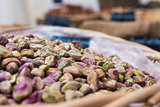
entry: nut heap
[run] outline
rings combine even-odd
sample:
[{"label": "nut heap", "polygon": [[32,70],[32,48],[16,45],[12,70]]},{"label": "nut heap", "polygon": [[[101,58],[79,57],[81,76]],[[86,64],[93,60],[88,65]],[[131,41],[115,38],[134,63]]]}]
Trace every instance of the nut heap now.
[{"label": "nut heap", "polygon": [[97,94],[109,94],[115,92],[124,92],[133,91],[156,83],[157,79],[150,75],[146,72],[135,68],[129,64],[125,62],[121,61],[119,57],[115,55],[107,57],[94,53],[90,48],[83,49],[79,42],[75,41],[70,43],[65,43],[61,41],[57,40],[53,42],[47,39],[42,39],[35,36],[31,34],[27,34],[23,36],[5,35],[0,37],[0,59],[1,63],[0,70],[0,104],[31,104],[54,103],[67,101],[85,96]]}]

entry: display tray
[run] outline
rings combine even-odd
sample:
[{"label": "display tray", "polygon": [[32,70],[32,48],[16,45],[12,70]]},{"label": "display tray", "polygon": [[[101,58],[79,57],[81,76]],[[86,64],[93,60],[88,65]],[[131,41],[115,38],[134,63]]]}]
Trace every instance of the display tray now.
[{"label": "display tray", "polygon": [[[132,42],[116,37],[93,31],[88,30],[84,30],[73,28],[58,27],[44,26],[31,26],[33,27],[19,28],[14,29],[8,30],[10,29],[1,32],[1,34],[6,34],[10,33],[12,34],[19,35],[29,33],[31,33],[37,36],[42,37],[46,37],[52,40],[53,36],[57,36],[64,37],[62,36],[76,37],[83,38],[81,37],[90,38],[89,47],[93,49],[96,52],[107,56],[110,54],[114,54],[112,53],[119,55],[121,59],[131,64],[139,69],[149,71],[149,73],[157,78],[160,76],[160,65],[160,53],[146,46],[136,43]],[[159,80],[158,84],[130,93],[118,93],[110,94],[98,95],[90,97],[84,97],[82,98],[56,104],[49,104],[45,105],[41,104],[41,105],[36,104],[24,105],[8,105],[4,107],[12,107],[10,106],[18,107],[47,107],[53,106],[60,107],[87,107],[91,106],[98,107],[103,106],[107,107],[120,106],[127,106],[134,103],[141,102],[145,103],[144,102],[160,90]]]}]

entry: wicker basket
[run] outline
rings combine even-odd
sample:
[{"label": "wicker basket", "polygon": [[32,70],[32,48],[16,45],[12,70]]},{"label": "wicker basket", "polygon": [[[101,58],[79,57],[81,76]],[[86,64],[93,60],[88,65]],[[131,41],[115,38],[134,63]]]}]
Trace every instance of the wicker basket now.
[{"label": "wicker basket", "polygon": [[[110,106],[116,106],[117,103],[121,103],[125,104],[120,106],[125,106],[132,103],[139,102],[143,102],[145,101],[156,93],[160,90],[160,85],[153,85],[153,86],[137,91],[134,92],[129,94],[127,93],[116,93],[112,94],[95,96],[91,97],[85,97],[83,98],[57,104],[39,105],[15,105],[13,106],[16,107],[41,107],[45,106],[44,107],[48,106],[48,107],[52,106],[61,107],[87,107],[91,106],[98,107],[102,106],[108,103],[110,104],[105,106],[105,107]],[[132,45],[142,50],[149,59],[155,62],[156,61],[160,62],[160,53],[147,47],[143,45],[128,41],[125,40],[120,38],[107,35],[102,33],[85,30],[81,30],[73,28],[63,28],[60,30],[61,29],[57,29],[57,31],[62,32],[69,36],[84,36],[87,32],[91,32],[96,34],[102,38],[111,41],[118,43],[123,43]],[[21,29],[21,28],[12,30],[8,30],[4,32],[1,32],[1,34],[11,33],[15,34],[24,33],[23,31],[27,29],[39,28],[48,27],[48,26],[34,26],[26,28]],[[74,33],[72,34],[68,34],[64,32],[68,30],[77,32],[80,31],[82,32],[78,34],[78,35]],[[14,105],[8,105],[4,107],[10,107]],[[91,37],[94,35],[88,35]],[[127,101],[126,103],[126,99],[128,99]],[[52,28],[51,26],[50,28]]]}]

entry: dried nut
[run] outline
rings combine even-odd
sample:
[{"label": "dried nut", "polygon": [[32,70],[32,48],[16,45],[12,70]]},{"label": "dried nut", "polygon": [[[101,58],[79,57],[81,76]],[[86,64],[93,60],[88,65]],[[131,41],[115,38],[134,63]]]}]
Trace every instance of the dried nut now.
[{"label": "dried nut", "polygon": [[53,83],[50,87],[56,89],[60,91],[62,84],[61,82],[57,82]]},{"label": "dried nut", "polygon": [[69,90],[65,92],[65,100],[68,101],[73,100],[71,99],[79,98],[83,96],[83,93],[82,93],[78,91]]},{"label": "dried nut", "polygon": [[24,40],[22,41],[17,44],[17,48],[20,50],[27,48],[29,44],[27,41],[28,40]]},{"label": "dried nut", "polygon": [[9,73],[13,74],[18,70],[18,66],[16,62],[12,62],[6,65],[6,71],[11,72]]},{"label": "dried nut", "polygon": [[137,83],[143,83],[145,81],[144,77],[140,76],[133,76],[134,82]]},{"label": "dried nut", "polygon": [[143,71],[141,72],[145,75],[149,75],[149,73],[145,71]]},{"label": "dried nut", "polygon": [[54,89],[49,87],[50,88],[46,88],[44,91],[44,93],[43,91],[41,97],[44,102],[51,103],[55,103],[60,102],[64,100],[62,95],[59,90]]},{"label": "dried nut", "polygon": [[88,81],[86,79],[82,78],[75,78],[75,81],[80,82],[82,84],[86,83]]},{"label": "dried nut", "polygon": [[61,91],[64,92],[68,90],[78,90],[81,86],[82,85],[78,82],[74,81],[70,81],[68,82],[63,86]]},{"label": "dried nut", "polygon": [[8,104],[8,100],[6,96],[0,94],[0,105],[4,105]]},{"label": "dried nut", "polygon": [[21,55],[24,56],[32,58],[34,57],[34,51],[30,49],[24,49],[21,51]]},{"label": "dried nut", "polygon": [[0,82],[0,92],[3,93],[10,93],[12,91],[12,87],[10,82],[8,80]]},{"label": "dried nut", "polygon": [[73,76],[69,73],[66,73],[59,79],[60,83],[61,81],[63,85],[64,84],[68,82],[73,80]]},{"label": "dried nut", "polygon": [[39,70],[44,71],[44,72],[48,69],[48,65],[41,65],[40,67],[39,65]]},{"label": "dried nut", "polygon": [[138,90],[143,88],[138,84],[133,84],[133,86],[132,86],[134,90]]},{"label": "dried nut", "polygon": [[44,71],[39,70],[39,68],[33,68],[31,72],[31,73],[33,76],[44,77]]},{"label": "dried nut", "polygon": [[23,63],[31,63],[35,66],[39,66],[43,64],[43,62],[41,60],[31,59],[24,57],[21,59],[22,64]]},{"label": "dried nut", "polygon": [[68,56],[67,53],[68,52],[64,50],[60,50],[58,53],[58,57],[60,58],[64,56]]},{"label": "dried nut", "polygon": [[87,77],[90,72],[92,71],[91,68],[86,67],[86,68],[81,69],[82,75],[86,77]]},{"label": "dried nut", "polygon": [[82,49],[82,45],[79,43],[81,42],[75,41],[70,42],[74,45],[74,47],[80,50]]},{"label": "dried nut", "polygon": [[64,68],[63,69],[63,73],[69,73],[73,75],[74,77],[78,77],[81,76],[81,73],[79,69],[75,66],[69,66]]},{"label": "dried nut", "polygon": [[95,92],[99,89],[98,80],[98,74],[93,70],[92,69],[87,77],[87,82],[90,86],[93,91]]},{"label": "dried nut", "polygon": [[20,72],[19,76],[23,76],[27,77],[32,78],[32,75],[30,69],[26,67],[27,68],[25,68]]},{"label": "dried nut", "polygon": [[61,70],[68,65],[70,64],[67,62],[61,62],[59,63],[57,68],[60,70]]},{"label": "dried nut", "polygon": [[61,50],[65,50],[65,47],[61,45],[54,47],[54,51],[59,52]]},{"label": "dried nut", "polygon": [[17,101],[19,101],[31,95],[32,91],[32,84],[29,83],[25,81],[21,81],[15,88],[13,91],[13,98]]},{"label": "dried nut", "polygon": [[4,72],[0,72],[0,82],[6,80],[10,80],[11,78],[11,74],[8,72],[2,71]]},{"label": "dried nut", "polygon": [[51,66],[55,66],[56,62],[55,61],[55,56],[48,56],[47,58],[46,56],[45,63],[46,65]]},{"label": "dried nut", "polygon": [[16,65],[21,65],[21,62],[16,58],[6,58],[2,61],[1,66],[3,67],[7,67],[5,66],[12,62],[14,62],[18,64]]},{"label": "dried nut", "polygon": [[46,86],[49,86],[53,84],[54,82],[55,84],[55,80],[54,80],[50,77],[45,77],[47,78],[43,78],[43,81]]},{"label": "dried nut", "polygon": [[28,68],[31,70],[33,69],[33,64],[31,63],[27,63],[23,64],[20,68],[19,66],[18,73],[19,75],[20,73],[23,69],[27,67]]},{"label": "dried nut", "polygon": [[16,51],[12,51],[12,55],[17,58],[20,59],[22,58],[22,56],[20,52]]},{"label": "dried nut", "polygon": [[39,90],[43,89],[44,85],[44,83],[40,77],[34,77],[33,80],[33,86],[35,90]]},{"label": "dried nut", "polygon": [[119,77],[118,72],[116,69],[109,69],[108,72],[108,74],[111,79],[118,80],[118,75]]},{"label": "dried nut", "polygon": [[121,82],[125,81],[124,80],[124,75],[120,74],[119,75],[118,80]]},{"label": "dried nut", "polygon": [[52,80],[58,81],[62,75],[62,72],[61,71],[58,71],[54,72],[47,77],[54,79]]},{"label": "dried nut", "polygon": [[127,87],[131,87],[134,83],[134,80],[131,78],[129,79],[125,82],[125,86]]},{"label": "dried nut", "polygon": [[11,84],[16,82],[17,74],[16,74],[12,75],[12,76],[10,80],[10,82]]},{"label": "dried nut", "polygon": [[13,56],[12,55],[12,53],[5,47],[1,45],[0,46],[0,56],[5,57]]},{"label": "dried nut", "polygon": [[109,90],[113,91],[117,89],[117,81],[113,80],[109,80],[105,82],[105,87],[106,85],[107,90]]},{"label": "dried nut", "polygon": [[16,80],[16,84],[18,84],[22,81],[29,82],[27,83],[34,85],[31,83],[33,83],[32,79],[29,78],[25,76],[18,76]]},{"label": "dried nut", "polygon": [[141,72],[143,71],[136,70],[136,69],[132,71],[134,75],[139,76],[143,76],[145,75]]},{"label": "dried nut", "polygon": [[81,59],[83,62],[89,65],[91,65],[95,63],[94,59],[90,56],[83,56]]},{"label": "dried nut", "polygon": [[132,78],[130,77],[133,76],[133,72],[131,71],[127,71],[129,72],[126,72],[125,76],[125,80]]},{"label": "dried nut", "polygon": [[44,46],[45,45],[32,43],[29,45],[30,49],[37,50],[38,50],[44,47]]},{"label": "dried nut", "polygon": [[68,52],[69,56],[73,57],[75,60],[81,60],[82,56],[82,55],[79,51],[71,50],[69,51]]},{"label": "dried nut", "polygon": [[117,70],[119,74],[125,74],[126,72],[125,68],[123,67],[117,67],[116,70]]},{"label": "dried nut", "polygon": [[88,66],[86,65],[88,64],[86,64],[82,62],[75,62],[70,64],[73,66],[75,66],[79,69],[82,69]]},{"label": "dried nut", "polygon": [[94,51],[92,49],[88,48],[86,48],[84,53],[87,54],[93,55],[94,53]]},{"label": "dried nut", "polygon": [[0,45],[3,45],[7,43],[7,38],[4,36],[0,36]]},{"label": "dried nut", "polygon": [[26,37],[29,38],[34,38],[36,37],[32,34],[29,33],[23,36],[25,39]]},{"label": "dried nut", "polygon": [[[106,89],[106,88],[105,84],[101,81],[98,81],[99,88],[102,89]],[[102,80],[103,80],[103,79],[102,78]]]},{"label": "dried nut", "polygon": [[64,48],[64,50],[68,51],[70,49],[70,45],[67,43],[62,43],[58,46],[63,46]]},{"label": "dried nut", "polygon": [[51,68],[49,67],[46,71],[47,76],[53,73],[54,72],[59,71],[59,69],[55,68]]},{"label": "dried nut", "polygon": [[15,43],[7,43],[5,46],[7,49],[11,51],[18,50],[18,48],[17,48]]},{"label": "dried nut", "polygon": [[151,76],[148,76],[144,78],[152,84],[156,83],[158,81],[155,77]]},{"label": "dried nut", "polygon": [[126,87],[125,86],[123,83],[119,82],[117,82],[117,86],[118,90],[120,88]]},{"label": "dried nut", "polygon": [[101,78],[105,77],[105,73],[103,69],[104,68],[98,68],[98,67],[94,69],[97,74],[98,74],[99,78]]},{"label": "dried nut", "polygon": [[41,92],[37,92],[37,91],[33,93],[29,96],[29,97],[22,102],[22,104],[32,104],[37,102],[40,101],[41,98],[40,93]]},{"label": "dried nut", "polygon": [[79,90],[81,92],[85,95],[91,92],[91,90],[92,90],[88,84],[83,84]]}]

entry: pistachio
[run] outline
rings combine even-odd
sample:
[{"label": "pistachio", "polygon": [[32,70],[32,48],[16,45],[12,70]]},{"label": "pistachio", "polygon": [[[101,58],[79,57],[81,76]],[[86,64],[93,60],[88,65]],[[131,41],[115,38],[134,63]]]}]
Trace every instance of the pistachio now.
[{"label": "pistachio", "polygon": [[21,55],[24,56],[31,58],[35,57],[34,56],[34,51],[30,49],[24,49],[21,51]]},{"label": "pistachio", "polygon": [[30,69],[26,67],[27,68],[25,68],[20,72],[19,76],[25,76],[31,78],[32,78],[32,75]]},{"label": "pistachio", "polygon": [[6,71],[11,72],[9,73],[13,74],[18,70],[18,66],[16,62],[12,62],[6,65]]},{"label": "pistachio", "polygon": [[135,69],[132,71],[134,75],[139,76],[144,76],[144,73],[143,75],[142,71]]},{"label": "pistachio", "polygon": [[18,73],[19,75],[20,73],[23,69],[27,67],[28,68],[31,70],[33,69],[33,64],[31,63],[27,63],[23,64],[20,68],[19,66]]},{"label": "pistachio", "polygon": [[75,81],[79,82],[83,84],[87,82],[87,80],[83,78],[75,78]]},{"label": "pistachio", "polygon": [[155,77],[151,76],[147,76],[145,77],[147,81],[148,81],[152,84],[156,83],[158,81]]},{"label": "pistachio", "polygon": [[55,103],[60,102],[64,100],[62,95],[59,90],[52,88],[48,87],[50,88],[46,88],[44,91],[44,93],[43,91],[41,97],[44,102],[51,103]]},{"label": "pistachio", "polygon": [[62,92],[64,92],[68,90],[78,90],[81,86],[82,85],[78,82],[74,81],[70,81],[66,83],[62,88]]},{"label": "pistachio", "polygon": [[54,79],[52,80],[58,81],[62,75],[62,72],[61,71],[57,71],[52,73],[47,77]]},{"label": "pistachio", "polygon": [[143,88],[138,84],[133,84],[133,86],[132,86],[134,90],[138,90]]},{"label": "pistachio", "polygon": [[47,86],[49,86],[53,84],[54,82],[55,84],[55,79],[54,81],[51,77],[47,77],[43,79],[44,84]]},{"label": "pistachio", "polygon": [[79,90],[81,92],[85,95],[89,93],[90,91],[91,93],[91,89],[92,90],[88,84],[83,84]]},{"label": "pistachio", "polygon": [[59,71],[59,69],[55,68],[51,68],[49,67],[46,71],[47,76],[53,73],[54,72]]},{"label": "pistachio", "polygon": [[33,76],[44,77],[44,71],[39,70],[39,68],[33,68],[31,72],[31,73]]},{"label": "pistachio", "polygon": [[44,46],[45,45],[32,43],[29,45],[30,49],[37,50],[38,50],[44,47]]},{"label": "pistachio", "polygon": [[45,63],[46,65],[51,66],[55,66],[56,62],[55,64],[55,57],[53,56],[48,56],[47,58],[46,56]]},{"label": "pistachio", "polygon": [[68,82],[73,80],[73,76],[69,73],[66,73],[58,80],[64,84]]},{"label": "pistachio", "polygon": [[126,87],[125,86],[123,83],[119,82],[117,82],[117,86],[118,90],[120,88]]},{"label": "pistachio", "polygon": [[14,51],[19,49],[17,48],[15,43],[7,43],[5,46],[8,50],[13,51]]},{"label": "pistachio", "polygon": [[70,64],[73,66],[75,66],[79,69],[82,69],[88,66],[86,65],[88,64],[86,64],[82,62],[75,62]]},{"label": "pistachio", "polygon": [[82,45],[79,43],[81,42],[75,41],[70,42],[74,45],[74,47],[80,50],[82,49]]},{"label": "pistachio", "polygon": [[0,45],[3,45],[7,43],[7,38],[4,36],[0,36]]},{"label": "pistachio", "polygon": [[69,53],[68,54],[76,60],[81,60],[82,56],[82,55],[79,51],[71,50],[67,52]]},{"label": "pistachio", "polygon": [[12,91],[12,87],[9,81],[8,80],[0,82],[0,92],[3,93],[10,93]]},{"label": "pistachio", "polygon": [[13,97],[16,101],[20,101],[25,98],[31,95],[32,91],[32,85],[27,82],[23,81],[21,81],[15,88],[13,91]]},{"label": "pistachio", "polygon": [[60,62],[58,65],[58,69],[61,70],[69,64],[68,62]]},{"label": "pistachio", "polygon": [[66,51],[68,51],[70,49],[70,45],[67,43],[62,43],[58,46],[63,46]]},{"label": "pistachio", "polygon": [[64,56],[68,56],[67,53],[68,52],[64,50],[60,50],[58,53],[58,57],[60,58]]},{"label": "pistachio", "polygon": [[128,79],[125,83],[126,88],[127,87],[131,87],[133,85],[134,81],[131,77],[130,79]]},{"label": "pistachio", "polygon": [[83,96],[83,93],[79,92],[80,91],[69,90],[65,92],[65,100],[68,101],[73,100],[71,99],[79,98]]},{"label": "pistachio", "polygon": [[94,53],[94,51],[92,49],[88,48],[86,48],[84,54],[88,54],[93,55]]},{"label": "pistachio", "polygon": [[143,83],[145,81],[144,77],[140,76],[133,76],[134,82],[137,83]]},{"label": "pistachio", "polygon": [[125,68],[123,67],[117,67],[116,70],[117,70],[119,74],[125,74],[126,72]]},{"label": "pistachio", "polygon": [[95,63],[94,59],[90,56],[83,56],[81,59],[83,62],[89,65],[90,65]]},{"label": "pistachio", "polygon": [[40,93],[41,92],[37,92],[37,91],[33,93],[32,93],[29,97],[24,100],[23,100],[22,104],[32,104],[37,102],[40,101],[41,98]]},{"label": "pistachio", "polygon": [[0,72],[0,82],[3,81],[12,79],[11,78],[11,74],[8,72],[2,71],[4,72]]},{"label": "pistachio", "polygon": [[125,81],[124,80],[124,75],[120,74],[119,75],[118,80],[121,82]]},{"label": "pistachio", "polygon": [[126,80],[132,77],[130,76],[133,76],[133,72],[132,71],[128,71],[125,75],[125,80]]},{"label": "pistachio", "polygon": [[39,90],[43,89],[44,85],[44,83],[40,77],[34,77],[33,80],[33,86],[35,90]]},{"label": "pistachio", "polygon": [[20,50],[27,48],[29,44],[27,41],[28,40],[24,40],[22,41],[17,44],[17,48]]},{"label": "pistachio", "polygon": [[93,70],[92,69],[87,77],[87,82],[90,86],[93,91],[95,92],[99,89],[98,82],[98,74]]},{"label": "pistachio", "polygon": [[62,84],[61,82],[57,82],[53,83],[50,87],[56,89],[60,91]]},{"label": "pistachio", "polygon": [[81,76],[81,73],[79,69],[75,66],[69,66],[64,68],[63,69],[63,73],[69,73],[73,75],[74,77],[78,77]]},{"label": "pistachio", "polygon": [[112,79],[117,80],[118,78],[118,71],[114,69],[109,69],[108,72],[109,77]]},{"label": "pistachio", "polygon": [[105,82],[105,87],[106,85],[107,90],[109,90],[113,91],[117,89],[117,81],[113,80],[109,80]]},{"label": "pistachio", "polygon": [[8,100],[6,96],[0,94],[0,105],[4,105],[8,104]]},{"label": "pistachio", "polygon": [[43,64],[43,62],[41,60],[31,59],[24,57],[21,59],[22,64],[23,63],[32,63],[33,65],[38,67],[39,66]]},{"label": "pistachio", "polygon": [[14,62],[18,65],[21,65],[21,62],[16,58],[6,58],[2,61],[1,66],[3,67],[7,67],[5,66],[12,62]]},{"label": "pistachio", "polygon": [[17,74],[16,74],[12,75],[12,76],[10,80],[10,82],[11,84],[16,82]]},{"label": "pistachio", "polygon": [[32,79],[29,78],[25,76],[18,76],[16,80],[16,84],[18,84],[22,81],[24,81],[28,83],[34,85],[32,83]]},{"label": "pistachio", "polygon": [[22,56],[20,52],[16,51],[12,51],[12,55],[17,58],[20,59],[22,58]]},{"label": "pistachio", "polygon": [[97,74],[98,74],[99,78],[101,78],[105,77],[105,73],[103,68],[101,67],[95,67],[94,69]]}]

